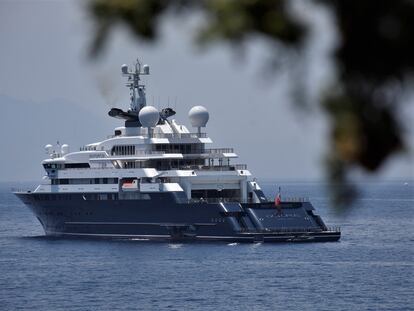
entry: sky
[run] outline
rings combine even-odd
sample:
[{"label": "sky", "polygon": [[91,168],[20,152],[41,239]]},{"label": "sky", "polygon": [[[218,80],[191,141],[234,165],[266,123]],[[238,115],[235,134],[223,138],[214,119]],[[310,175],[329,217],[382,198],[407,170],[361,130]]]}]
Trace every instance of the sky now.
[{"label": "sky", "polygon": [[[38,181],[43,174],[40,164],[45,157],[44,146],[49,143],[69,143],[72,152],[84,144],[102,140],[112,133],[114,127],[123,125],[120,121],[106,116],[110,107],[129,108],[129,92],[120,73],[122,63],[132,64],[137,57],[151,66],[151,75],[144,80],[147,85],[147,103],[162,108],[170,105],[177,111],[176,120],[190,127],[188,112],[192,106],[203,105],[210,111],[210,119],[206,130],[214,142],[214,147],[234,147],[240,157],[237,162],[246,164],[255,176],[265,179],[322,180],[325,174],[323,160],[327,149],[328,121],[316,105],[307,110],[298,109],[290,93],[298,78],[281,69],[269,74],[268,61],[275,51],[265,42],[258,39],[250,41],[242,55],[226,44],[217,44],[206,50],[201,50],[193,44],[194,28],[202,17],[195,15],[185,21],[169,17],[161,24],[161,39],[154,44],[136,41],[124,28],[119,27],[113,32],[105,49],[98,59],[88,57],[88,49],[94,33],[93,25],[82,1],[0,1],[0,118],[2,149],[0,156],[0,181]],[[310,9],[303,5],[296,12],[313,26],[301,66],[305,69],[305,94],[311,103],[317,101],[317,95],[323,86],[334,77],[335,72],[327,55],[338,42],[330,15],[319,9]],[[412,149],[407,154],[392,158],[380,172],[371,177],[375,179],[413,179],[413,156]],[[414,112],[411,103],[402,113],[407,129],[407,141],[414,143],[414,133],[411,127]],[[360,172],[355,172],[359,176],[367,176]]]}]

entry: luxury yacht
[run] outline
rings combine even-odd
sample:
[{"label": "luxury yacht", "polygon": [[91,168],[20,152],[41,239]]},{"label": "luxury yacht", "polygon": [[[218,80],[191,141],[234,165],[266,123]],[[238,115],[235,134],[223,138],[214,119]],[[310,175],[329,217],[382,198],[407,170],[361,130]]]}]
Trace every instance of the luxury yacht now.
[{"label": "luxury yacht", "polygon": [[48,156],[42,163],[46,173],[40,185],[33,191],[14,192],[32,211],[42,226],[46,235],[66,237],[91,237],[160,240],[251,242],[290,242],[337,241],[340,237],[340,229],[327,227],[310,202],[303,199],[288,200],[281,197],[280,192],[276,198],[268,199],[246,165],[234,163],[238,156],[232,148],[210,148],[212,141],[203,130],[208,123],[209,113],[204,106],[194,106],[188,114],[193,131],[171,118],[176,114],[172,108],[157,109],[146,104],[146,88],[139,77],[150,74],[149,66],[137,61],[134,66],[122,65],[121,71],[127,82],[131,97],[129,109],[111,108],[109,116],[122,120],[124,126],[115,128],[113,135],[104,140],[86,145],[75,152],[71,152],[68,145],[45,145]]}]

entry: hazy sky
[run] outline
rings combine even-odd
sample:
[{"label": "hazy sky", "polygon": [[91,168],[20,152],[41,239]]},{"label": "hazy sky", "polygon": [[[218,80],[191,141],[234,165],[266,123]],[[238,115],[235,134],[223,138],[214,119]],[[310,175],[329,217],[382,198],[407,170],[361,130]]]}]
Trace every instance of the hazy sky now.
[{"label": "hazy sky", "polygon": [[[58,140],[62,143],[69,142],[75,151],[80,145],[103,139],[123,122],[107,117],[109,106],[116,106],[124,109],[128,108],[128,91],[120,74],[120,66],[124,63],[131,64],[138,57],[151,66],[151,75],[147,79],[147,103],[165,107],[169,104],[177,110],[176,120],[189,126],[187,112],[193,105],[203,105],[210,111],[210,120],[206,129],[217,147],[234,147],[240,156],[239,163],[246,163],[257,177],[285,179],[319,179],[323,177],[323,155],[326,149],[328,123],[317,109],[305,112],[295,109],[291,102],[289,86],[297,82],[297,77],[277,72],[272,76],[265,71],[266,61],[273,52],[263,41],[256,40],[247,46],[245,57],[241,59],[228,45],[217,45],[201,53],[192,43],[192,25],[197,24],[197,16],[187,23],[171,19],[162,24],[162,40],[153,45],[135,41],[121,28],[112,33],[111,40],[99,60],[88,59],[87,50],[94,32],[82,1],[0,1],[0,74],[1,138],[4,143],[0,157],[0,181],[36,180],[42,177],[40,162],[45,156],[43,146]],[[328,15],[314,10],[311,16],[317,16],[303,66],[307,69],[306,86],[310,89],[308,96],[314,97],[320,87],[333,76],[326,55],[336,40]],[[407,179],[413,177],[413,154],[398,157],[388,163],[376,178],[398,178]],[[413,109],[409,108],[405,114],[407,125],[413,121]],[[409,142],[414,142],[412,129],[408,127]]]}]

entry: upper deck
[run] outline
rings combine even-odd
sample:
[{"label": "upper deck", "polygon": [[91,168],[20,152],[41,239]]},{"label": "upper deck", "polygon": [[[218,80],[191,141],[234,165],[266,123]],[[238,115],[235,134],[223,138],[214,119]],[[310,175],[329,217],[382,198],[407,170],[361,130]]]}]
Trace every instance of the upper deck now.
[{"label": "upper deck", "polygon": [[[155,191],[185,192],[186,199],[201,198],[225,198],[238,197],[240,201],[248,199],[248,189],[247,177],[251,176],[245,164],[235,164],[231,161],[239,157],[232,148],[206,148],[213,142],[202,129],[206,127],[209,117],[207,109],[201,106],[194,106],[188,115],[193,131],[171,118],[176,114],[170,107],[159,110],[146,104],[145,86],[140,83],[140,75],[149,73],[149,67],[142,67],[138,62],[132,72],[126,65],[122,66],[122,73],[127,78],[131,96],[130,108],[126,111],[113,107],[108,114],[124,121],[124,125],[114,129],[114,133],[101,141],[85,145],[75,152],[69,152],[69,145],[58,146],[60,150],[48,144],[46,148],[49,158],[42,162],[47,174],[41,185],[36,191],[57,193],[62,192],[123,192],[123,188],[127,191],[143,191],[149,187]],[[132,183],[135,186],[131,189],[124,188]],[[252,198],[253,189],[250,185],[250,198]]]}]

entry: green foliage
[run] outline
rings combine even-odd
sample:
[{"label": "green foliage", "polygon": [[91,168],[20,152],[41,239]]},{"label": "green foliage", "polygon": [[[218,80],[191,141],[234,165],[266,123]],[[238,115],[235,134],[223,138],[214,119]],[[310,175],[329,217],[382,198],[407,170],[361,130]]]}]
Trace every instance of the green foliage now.
[{"label": "green foliage", "polygon": [[156,37],[157,33],[158,18],[168,7],[173,2],[156,0],[114,0],[110,1],[100,0],[90,2],[89,9],[95,20],[96,24],[96,31],[94,40],[91,51],[94,56],[98,55],[107,39],[110,31],[116,24],[121,23],[125,24],[133,33],[137,37],[148,40],[152,40]]},{"label": "green foliage", "polygon": [[287,44],[296,44],[302,36],[303,30],[301,26],[288,12],[285,1],[281,0],[272,1],[258,0],[213,0],[211,1],[205,1],[203,8],[207,15],[207,24],[202,27],[199,36],[200,42],[207,43],[213,40],[220,40],[236,42],[238,43],[255,35],[259,35],[272,40],[277,40]]},{"label": "green foliage", "polygon": [[170,13],[183,14],[195,9],[206,14],[207,23],[200,27],[198,42],[206,44],[214,40],[221,40],[239,43],[253,35],[261,35],[272,40],[277,40],[287,44],[296,44],[302,36],[303,28],[288,12],[285,0],[268,1],[259,0],[169,0],[91,0],[89,10],[96,23],[95,39],[92,46],[92,54],[97,56],[107,38],[110,31],[117,24],[125,25],[138,38],[151,41],[157,38],[159,21],[162,16]]},{"label": "green foliage", "polygon": [[[393,97],[386,96],[390,83],[394,81],[401,84],[413,73],[414,63],[414,1],[364,0],[313,0],[330,8],[336,18],[341,43],[334,56],[340,72],[336,87],[328,91],[321,104],[331,121],[330,152],[327,163],[328,178],[336,185],[341,183],[346,186],[335,192],[338,202],[343,202],[352,189],[346,184],[347,172],[354,167],[359,167],[371,172],[378,170],[387,158],[404,148],[402,133],[396,114],[398,101]],[[306,35],[306,28],[289,12],[287,0],[163,0],[90,0],[90,10],[97,26],[92,50],[95,55],[101,50],[111,28],[117,24],[126,25],[138,39],[153,40],[157,38],[160,18],[170,12],[182,15],[195,10],[205,14],[205,22],[201,25],[198,33],[197,42],[203,46],[215,41],[221,41],[239,44],[257,35],[279,44],[274,46],[301,47],[300,43]]]}]

